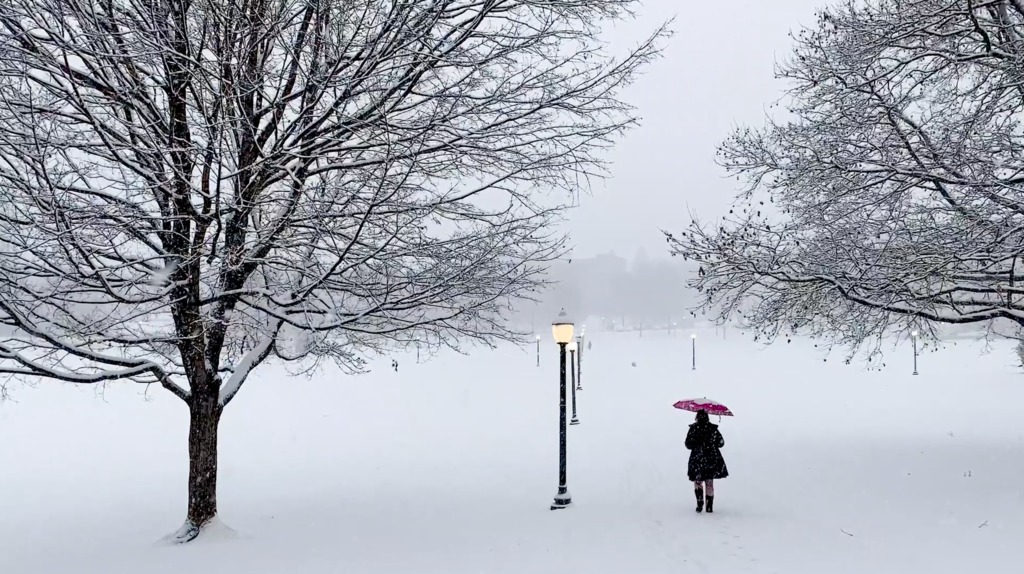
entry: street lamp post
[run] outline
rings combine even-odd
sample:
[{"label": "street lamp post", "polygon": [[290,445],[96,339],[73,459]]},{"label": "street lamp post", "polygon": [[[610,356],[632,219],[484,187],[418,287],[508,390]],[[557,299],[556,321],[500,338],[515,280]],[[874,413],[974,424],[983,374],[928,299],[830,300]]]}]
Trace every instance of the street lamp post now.
[{"label": "street lamp post", "polygon": [[912,335],[913,349],[913,355],[914,359],[913,366],[913,375],[918,375],[917,360],[917,343],[918,331],[914,330],[911,334]]},{"label": "street lamp post", "polygon": [[580,421],[578,420],[577,413],[576,395],[577,353],[579,346],[577,341],[572,341],[568,346],[570,358],[570,365],[571,379],[570,383],[572,404],[572,417],[569,425],[578,425]]},{"label": "street lamp post", "polygon": [[540,352],[541,336],[537,334],[536,339],[536,366],[540,368]]},{"label": "street lamp post", "polygon": [[551,510],[563,509],[569,506],[572,502],[567,485],[567,421],[566,404],[567,400],[566,375],[566,354],[567,346],[573,339],[574,326],[563,309],[562,309],[552,326],[552,332],[554,340],[559,346],[560,403],[559,416],[559,483],[557,493],[551,506]]},{"label": "street lamp post", "polygon": [[692,370],[696,370],[695,361],[695,344],[697,336],[696,334],[692,334],[691,336],[692,348]]},{"label": "street lamp post", "polygon": [[576,391],[582,391],[582,357],[586,341],[585,337],[586,329],[585,324],[581,331],[581,332],[577,358],[577,382]]}]

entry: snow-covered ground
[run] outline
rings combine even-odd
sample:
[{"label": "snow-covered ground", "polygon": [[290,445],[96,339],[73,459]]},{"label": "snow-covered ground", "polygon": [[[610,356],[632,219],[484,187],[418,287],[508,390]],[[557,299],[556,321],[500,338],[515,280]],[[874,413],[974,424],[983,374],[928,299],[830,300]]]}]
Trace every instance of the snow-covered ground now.
[{"label": "snow-covered ground", "polygon": [[[1019,571],[1024,532],[1024,374],[1014,367],[1008,345],[983,356],[980,345],[963,343],[920,356],[920,376],[912,377],[908,345],[889,353],[885,370],[869,372],[834,355],[826,362],[811,343],[797,341],[764,349],[733,331],[724,339],[710,330],[699,333],[697,371],[691,371],[688,336],[591,333],[579,406],[582,425],[570,428],[569,479],[574,508],[549,512],[557,481],[557,373],[553,345],[545,340],[542,368],[536,367],[532,348],[476,352],[417,365],[414,356],[400,357],[400,373],[389,370],[385,359],[371,376],[351,378],[324,373],[313,380],[289,377],[283,369],[265,368],[228,409],[222,425],[220,503],[222,521],[232,527],[184,548],[156,543],[183,519],[186,469],[186,412],[182,404],[161,390],[112,386],[104,393],[56,385],[14,388],[13,402],[0,404],[0,571],[4,574],[81,573],[438,573],[781,573],[1007,573]],[[731,477],[718,483],[715,515],[696,515],[681,442],[691,415],[671,409],[672,401],[703,395],[728,404],[738,416],[721,421]]]}]

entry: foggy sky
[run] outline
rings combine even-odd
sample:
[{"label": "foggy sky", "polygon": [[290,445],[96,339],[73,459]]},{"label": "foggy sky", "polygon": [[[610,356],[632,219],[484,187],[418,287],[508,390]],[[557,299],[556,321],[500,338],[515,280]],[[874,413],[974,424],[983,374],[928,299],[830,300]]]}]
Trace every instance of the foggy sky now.
[{"label": "foggy sky", "polygon": [[761,126],[767,107],[781,96],[786,83],[773,78],[775,62],[788,56],[792,41],[787,33],[815,23],[814,10],[827,4],[827,0],[645,0],[638,21],[612,30],[608,36],[615,44],[632,45],[663,21],[675,16],[674,35],[665,46],[664,57],[647,68],[642,77],[623,94],[626,100],[637,107],[643,123],[625,136],[610,154],[612,178],[595,184],[591,195],[580,198],[580,205],[567,214],[574,257],[586,257],[610,251],[630,259],[642,247],[653,258],[667,257],[665,240],[659,230],[682,231],[690,209],[703,219],[720,217],[732,200],[738,181],[726,179],[723,170],[714,163],[715,148],[735,125]]}]

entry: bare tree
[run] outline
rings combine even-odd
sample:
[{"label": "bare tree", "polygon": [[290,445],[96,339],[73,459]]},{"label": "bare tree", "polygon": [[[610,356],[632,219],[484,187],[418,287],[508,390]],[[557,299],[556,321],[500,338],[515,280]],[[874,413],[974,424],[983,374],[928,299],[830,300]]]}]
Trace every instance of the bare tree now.
[{"label": "bare tree", "polygon": [[719,222],[693,221],[685,233],[667,236],[672,253],[698,261],[702,268],[689,284],[703,292],[703,309],[721,318],[737,314],[767,340],[798,330],[857,347],[886,333],[945,323],[982,323],[1001,318],[1024,326],[1024,259],[1024,136],[1020,124],[1024,101],[1024,3],[1018,0],[857,0],[820,12],[817,26],[798,33],[793,56],[778,71],[792,86],[785,101],[787,115],[759,130],[739,129],[719,148],[720,163],[733,175],[747,183],[732,210]]},{"label": "bare tree", "polygon": [[190,411],[188,509],[178,540],[193,540],[216,515],[217,435],[221,415],[256,367],[273,358],[305,365],[328,359],[349,372],[361,371],[366,353],[414,340],[435,346],[516,338],[502,318],[511,301],[542,288],[544,263],[562,252],[562,236],[551,229],[560,211],[591,177],[604,175],[600,152],[636,120],[616,94],[656,52],[664,28],[616,59],[599,40],[599,28],[608,20],[629,16],[630,0],[7,0],[0,6],[0,322],[13,330],[0,338],[0,373],[92,385],[116,380],[160,385],[185,402]]}]

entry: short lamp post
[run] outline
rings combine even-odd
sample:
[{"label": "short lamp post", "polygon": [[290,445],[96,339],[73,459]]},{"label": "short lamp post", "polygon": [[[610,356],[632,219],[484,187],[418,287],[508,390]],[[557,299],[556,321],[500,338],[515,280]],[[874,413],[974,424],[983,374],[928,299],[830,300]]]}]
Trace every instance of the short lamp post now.
[{"label": "short lamp post", "polygon": [[911,333],[913,346],[913,375],[918,375],[917,360],[918,356],[917,347],[917,339],[919,334],[916,330]]},{"label": "short lamp post", "polygon": [[695,351],[696,347],[695,347],[697,335],[692,333],[691,337],[692,357],[692,370],[696,370],[695,361]]},{"label": "short lamp post", "polygon": [[566,404],[567,400],[566,375],[566,358],[567,345],[573,340],[574,326],[563,308],[552,325],[552,332],[554,340],[559,346],[560,407],[559,411],[559,483],[557,492],[550,510],[564,509],[572,503],[567,484],[567,419]]},{"label": "short lamp post", "polygon": [[577,353],[579,346],[577,341],[572,341],[568,346],[570,361],[570,367],[571,379],[570,383],[571,393],[571,397],[572,417],[569,424],[574,426],[579,424],[577,413],[576,393],[577,371]]}]

